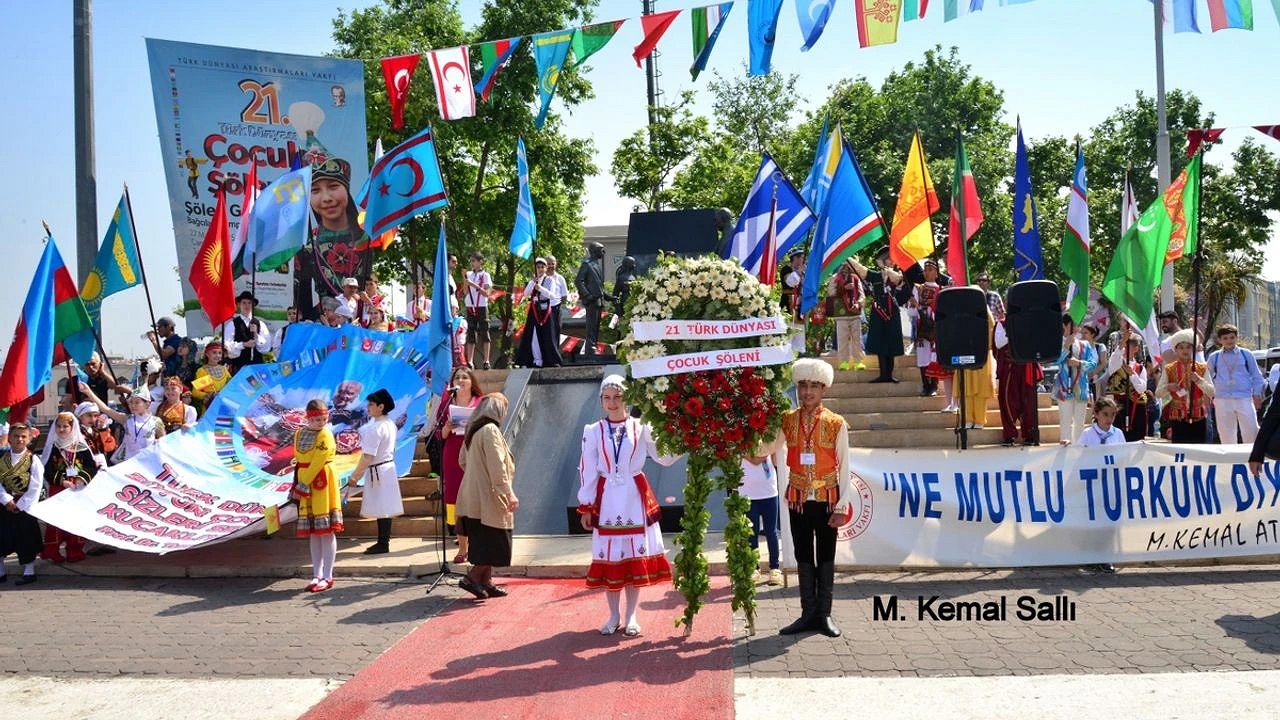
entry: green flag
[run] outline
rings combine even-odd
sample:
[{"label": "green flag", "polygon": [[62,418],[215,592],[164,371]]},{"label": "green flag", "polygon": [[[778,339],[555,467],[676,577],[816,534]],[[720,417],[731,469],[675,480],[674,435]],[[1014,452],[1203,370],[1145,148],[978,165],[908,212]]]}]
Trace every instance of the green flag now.
[{"label": "green flag", "polygon": [[618,20],[583,26],[577,29],[574,35],[571,46],[574,58],[573,65],[578,65],[585,62],[587,58],[605,46],[613,37],[625,20]]},{"label": "green flag", "polygon": [[1174,183],[1170,185],[1163,195],[1144,212],[1119,242],[1101,289],[1103,295],[1125,316],[1140,323],[1151,316],[1155,294],[1159,287],[1167,257],[1175,246],[1180,252],[1194,252],[1196,238],[1195,222],[1199,211],[1199,183],[1201,156],[1197,155]]},{"label": "green flag", "polygon": [[1071,187],[1066,220],[1066,229],[1062,244],[1060,266],[1065,276],[1070,282],[1067,295],[1070,315],[1076,323],[1081,323],[1087,310],[1090,267],[1091,244],[1085,163],[1082,150],[1077,146],[1077,159]]}]

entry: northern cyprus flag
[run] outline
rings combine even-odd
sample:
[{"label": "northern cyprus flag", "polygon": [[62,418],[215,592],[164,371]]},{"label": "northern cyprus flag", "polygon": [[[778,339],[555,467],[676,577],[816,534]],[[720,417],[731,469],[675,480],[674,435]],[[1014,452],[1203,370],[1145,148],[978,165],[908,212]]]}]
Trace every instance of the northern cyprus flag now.
[{"label": "northern cyprus flag", "polygon": [[1068,311],[1075,322],[1080,323],[1087,312],[1091,246],[1085,162],[1082,150],[1078,146],[1076,164],[1072,182],[1066,220],[1066,229],[1062,244],[1060,267],[1070,282],[1067,295]]}]

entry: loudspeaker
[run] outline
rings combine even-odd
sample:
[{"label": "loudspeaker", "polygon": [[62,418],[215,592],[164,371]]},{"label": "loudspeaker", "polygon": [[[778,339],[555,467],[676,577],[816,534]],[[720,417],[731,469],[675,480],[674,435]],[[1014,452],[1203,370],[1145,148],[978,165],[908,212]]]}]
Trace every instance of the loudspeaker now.
[{"label": "loudspeaker", "polygon": [[1056,283],[1048,280],[1031,280],[1016,283],[1009,287],[1007,294],[1006,311],[1006,329],[1009,339],[1011,355],[1016,362],[1045,362],[1057,359],[1062,347],[1062,307]]},{"label": "loudspeaker", "polygon": [[984,367],[990,351],[988,329],[988,308],[984,292],[979,288],[971,286],[944,288],[939,292],[936,303],[936,350],[939,362],[946,369],[971,369]]},{"label": "loudspeaker", "polygon": [[659,251],[691,257],[716,252],[722,234],[717,228],[716,211],[712,209],[691,209],[687,210],[645,212],[631,213],[627,234],[626,254],[637,259],[637,274],[645,274],[655,261]]}]

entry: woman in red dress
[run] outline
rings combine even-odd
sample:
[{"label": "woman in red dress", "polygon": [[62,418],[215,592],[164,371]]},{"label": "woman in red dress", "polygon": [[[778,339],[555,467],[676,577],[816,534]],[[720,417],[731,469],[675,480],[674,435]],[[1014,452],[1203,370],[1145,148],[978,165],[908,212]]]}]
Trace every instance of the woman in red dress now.
[{"label": "woman in red dress", "polygon": [[468,541],[456,521],[456,505],[463,474],[459,459],[463,443],[466,420],[455,424],[450,417],[449,405],[475,408],[483,397],[484,392],[473,370],[466,367],[456,367],[451,378],[451,386],[455,389],[452,397],[444,396],[449,403],[442,402],[437,411],[444,420],[439,433],[442,444],[442,465],[440,472],[443,484],[443,497],[446,509],[446,524],[452,527],[458,538],[459,550],[452,562],[459,563],[466,562],[468,554]]}]

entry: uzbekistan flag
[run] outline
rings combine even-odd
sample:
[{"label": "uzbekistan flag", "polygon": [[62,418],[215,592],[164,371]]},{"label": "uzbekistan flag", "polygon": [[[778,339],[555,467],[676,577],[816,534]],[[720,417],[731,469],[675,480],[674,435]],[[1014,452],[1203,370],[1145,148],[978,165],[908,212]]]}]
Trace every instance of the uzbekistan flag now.
[{"label": "uzbekistan flag", "polygon": [[960,17],[983,10],[984,0],[944,0],[944,21],[949,22],[955,20]]},{"label": "uzbekistan flag", "polygon": [[47,242],[30,287],[0,377],[0,407],[9,407],[37,393],[51,377],[53,364],[69,357],[83,366],[93,351],[95,342],[91,321],[76,286],[51,236]]}]

